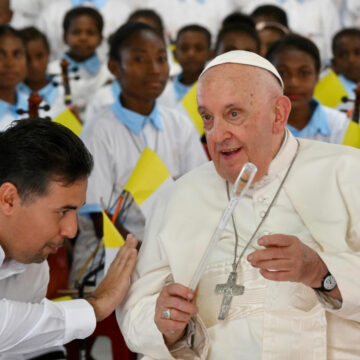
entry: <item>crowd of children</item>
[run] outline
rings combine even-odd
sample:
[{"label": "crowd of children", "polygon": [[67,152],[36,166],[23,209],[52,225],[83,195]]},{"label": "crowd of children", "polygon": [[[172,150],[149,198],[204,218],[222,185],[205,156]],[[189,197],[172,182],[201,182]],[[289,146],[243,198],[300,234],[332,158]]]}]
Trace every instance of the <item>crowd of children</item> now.
[{"label": "crowd of children", "polygon": [[[133,9],[124,2],[113,0],[92,1],[92,6],[81,0],[58,0],[51,5],[38,0],[40,16],[5,11],[0,28],[0,130],[4,129],[15,119],[19,119],[28,107],[27,99],[34,91],[42,97],[41,107],[50,106],[50,111],[40,110],[40,116],[54,119],[69,107],[84,124],[82,138],[94,156],[95,168],[89,182],[87,201],[80,220],[80,231],[74,255],[73,279],[101,235],[100,223],[101,215],[100,198],[106,203],[120,195],[142,152],[147,147],[155,151],[167,167],[172,178],[176,179],[207,160],[200,138],[203,132],[194,126],[192,113],[196,113],[195,89],[198,77],[209,60],[214,56],[233,50],[244,50],[259,53],[273,63],[283,78],[285,95],[291,100],[292,108],[288,123],[289,130],[296,136],[342,144],[350,119],[347,110],[352,109],[356,88],[360,80],[360,29],[351,27],[340,30],[332,37],[332,57],[320,52],[312,39],[293,33],[293,22],[288,20],[284,8],[274,5],[259,6],[246,16],[227,3],[230,14],[226,15],[220,3],[216,21],[209,29],[203,20],[177,27],[176,36],[168,18],[162,20],[154,1],[142,2],[143,8]],[[133,202],[128,209],[127,214],[117,225],[123,233],[132,232],[141,239],[146,218]],[[199,2],[195,6],[200,9],[203,3],[212,3],[207,17],[215,17],[216,2]],[[63,59],[67,62],[69,88],[64,88]],[[23,24],[30,25],[17,30],[19,23],[17,16],[29,16]],[[192,112],[184,106],[185,102],[194,107]],[[67,103],[70,87],[72,104]]]}]

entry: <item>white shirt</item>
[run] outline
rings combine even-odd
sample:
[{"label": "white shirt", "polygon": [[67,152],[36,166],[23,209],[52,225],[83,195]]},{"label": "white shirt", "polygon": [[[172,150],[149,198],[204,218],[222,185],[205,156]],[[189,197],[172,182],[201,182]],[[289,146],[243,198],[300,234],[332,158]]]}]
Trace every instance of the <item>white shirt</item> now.
[{"label": "white shirt", "polygon": [[[47,1],[44,7],[38,17],[37,27],[48,37],[51,48],[51,59],[57,59],[67,50],[67,46],[63,43],[63,30],[62,25],[64,14],[72,8],[72,4],[71,0],[58,0],[54,1]],[[105,4],[101,9],[97,9],[103,17],[104,21],[104,25],[103,34],[104,40],[98,50],[100,56],[103,61],[106,57],[108,49],[107,42],[108,37],[124,22],[133,10],[133,5],[128,2],[116,0],[107,0]],[[92,6],[90,3],[86,6]]]},{"label": "white shirt", "polygon": [[175,40],[176,35],[180,28],[186,25],[195,24],[201,25],[208,29],[215,38],[221,26],[221,23],[224,17],[225,17],[235,10],[235,6],[232,0],[224,0],[220,1],[216,0],[206,0],[202,1],[194,0],[137,0],[138,4],[138,7],[147,8],[151,8],[158,12],[163,20],[165,28],[165,34]]},{"label": "white shirt", "polygon": [[[80,78],[77,80],[70,80],[70,84],[73,104],[77,107],[80,117],[82,118],[85,111],[86,106],[89,101],[90,97],[99,89],[109,80],[113,77],[109,71],[106,64],[102,64],[96,74],[92,75],[88,72],[83,67],[79,67],[78,71],[75,73],[70,73],[69,76],[72,77],[78,75]],[[51,74],[61,74],[61,65],[60,67],[61,60],[57,60],[50,63],[48,67],[48,72]],[[61,76],[60,81],[61,83]]]},{"label": "white shirt", "polygon": [[[104,106],[108,106],[113,104],[116,100],[114,91],[117,92],[121,90],[114,90],[114,85],[114,83],[110,83],[98,89],[90,99],[86,108],[84,118],[84,122],[88,122],[88,120],[94,117]],[[178,109],[173,89],[172,81],[168,80],[165,88],[161,95],[156,100],[158,104],[166,106],[171,108],[175,107]],[[186,115],[186,111],[182,111],[183,114]],[[119,84],[115,87],[118,88]]]},{"label": "white shirt", "polygon": [[0,355],[0,359],[26,359],[26,354],[37,350],[64,344],[76,338],[84,338],[88,336],[94,331],[96,324],[95,314],[91,305],[85,300],[76,300],[60,302],[52,302],[45,298],[49,277],[48,265],[46,261],[40,264],[23,264],[13,260],[5,260],[4,250],[0,247]]},{"label": "white shirt", "polygon": [[[158,106],[164,130],[158,131],[150,123],[145,126],[139,135],[132,133],[115,115],[110,105],[101,109],[101,117],[96,116],[88,121],[85,126],[82,137],[86,145],[94,157],[94,169],[89,178],[87,196],[87,202],[89,206],[100,203],[100,197],[107,205],[111,197],[115,200],[120,194],[135,166],[145,146],[144,138],[146,138],[147,146],[154,150],[162,160],[173,178],[178,178],[195,167],[204,163],[207,159],[194,126],[190,122],[187,118],[172,109],[159,105]],[[142,240],[145,219],[137,206],[131,206],[125,221],[124,226]]]},{"label": "white shirt", "polygon": [[336,32],[340,30],[340,17],[335,5],[332,0],[253,0],[243,7],[244,13],[250,13],[259,6],[267,4],[275,5],[285,10],[288,18],[288,24],[291,31],[295,32],[311,39],[318,47],[323,61],[331,59],[332,55],[331,48],[331,41]]}]

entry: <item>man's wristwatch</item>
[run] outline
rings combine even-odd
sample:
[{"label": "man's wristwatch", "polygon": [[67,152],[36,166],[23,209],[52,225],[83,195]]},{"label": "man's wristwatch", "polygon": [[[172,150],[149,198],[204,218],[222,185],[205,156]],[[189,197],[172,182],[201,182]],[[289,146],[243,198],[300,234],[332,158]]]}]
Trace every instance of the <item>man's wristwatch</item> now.
[{"label": "man's wristwatch", "polygon": [[333,275],[328,271],[328,273],[326,274],[322,280],[321,287],[318,288],[314,288],[314,290],[329,292],[333,290],[337,285],[337,283]]}]

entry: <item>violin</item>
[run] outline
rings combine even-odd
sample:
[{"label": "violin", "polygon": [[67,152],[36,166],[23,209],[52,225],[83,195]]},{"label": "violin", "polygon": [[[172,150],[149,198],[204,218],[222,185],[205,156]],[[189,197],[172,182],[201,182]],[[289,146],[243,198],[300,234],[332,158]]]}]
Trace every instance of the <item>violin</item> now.
[{"label": "violin", "polygon": [[64,89],[64,102],[66,106],[68,106],[72,105],[72,98],[70,84],[69,73],[68,75],[69,62],[65,59],[63,59],[60,64],[61,68],[62,81]]},{"label": "violin", "polygon": [[32,92],[29,97],[28,100],[28,110],[21,109],[17,109],[17,113],[20,115],[28,113],[29,114],[29,118],[39,118],[39,110],[41,109],[47,111],[51,108],[50,107],[49,105],[40,106],[40,105],[43,100],[41,96],[35,92]]}]

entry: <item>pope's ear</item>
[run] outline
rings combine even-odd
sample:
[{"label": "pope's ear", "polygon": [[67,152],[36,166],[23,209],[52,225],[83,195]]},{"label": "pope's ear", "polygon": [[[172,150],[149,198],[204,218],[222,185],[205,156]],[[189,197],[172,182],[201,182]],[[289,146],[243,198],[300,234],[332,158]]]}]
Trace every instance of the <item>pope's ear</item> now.
[{"label": "pope's ear", "polygon": [[21,200],[17,189],[15,185],[9,182],[4,182],[0,187],[0,211],[5,215],[10,215],[13,213],[15,205],[21,202]]},{"label": "pope's ear", "polygon": [[291,102],[289,98],[285,96],[281,95],[283,96],[279,96],[276,100],[275,107],[275,120],[273,124],[273,133],[276,134],[281,134],[284,130],[286,126],[287,122],[291,109]]}]

